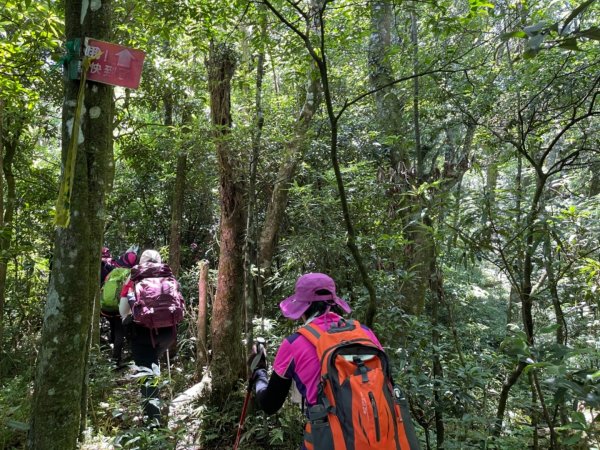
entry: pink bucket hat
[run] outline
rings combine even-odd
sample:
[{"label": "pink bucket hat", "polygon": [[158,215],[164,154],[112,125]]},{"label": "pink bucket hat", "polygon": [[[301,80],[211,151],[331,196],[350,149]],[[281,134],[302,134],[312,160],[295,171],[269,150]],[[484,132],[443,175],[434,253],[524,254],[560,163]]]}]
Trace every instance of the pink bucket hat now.
[{"label": "pink bucket hat", "polygon": [[136,253],[131,251],[127,251],[127,252],[123,254],[116,260],[114,260],[114,262],[118,267],[125,268],[132,268],[135,264],[136,266],[137,259],[137,255]]},{"label": "pink bucket hat", "polygon": [[[290,319],[295,320],[299,319],[306,310],[310,307],[311,303],[319,301],[330,301],[336,304],[346,313],[350,313],[351,309],[347,303],[342,299],[336,296],[336,288],[335,283],[332,278],[325,274],[321,273],[309,273],[300,277],[296,282],[294,294],[281,302],[279,306],[284,316]],[[322,295],[315,293],[321,290],[327,290],[329,293]]]}]

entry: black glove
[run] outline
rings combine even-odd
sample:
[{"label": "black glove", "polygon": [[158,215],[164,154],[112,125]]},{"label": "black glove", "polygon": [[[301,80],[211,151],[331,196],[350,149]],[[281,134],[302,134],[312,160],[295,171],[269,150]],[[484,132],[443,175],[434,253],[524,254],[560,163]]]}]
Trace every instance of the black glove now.
[{"label": "black glove", "polygon": [[247,362],[248,368],[248,373],[250,374],[250,378],[254,379],[256,371],[261,369],[266,370],[267,368],[267,363],[265,341],[263,338],[257,338],[256,342],[253,346]]}]

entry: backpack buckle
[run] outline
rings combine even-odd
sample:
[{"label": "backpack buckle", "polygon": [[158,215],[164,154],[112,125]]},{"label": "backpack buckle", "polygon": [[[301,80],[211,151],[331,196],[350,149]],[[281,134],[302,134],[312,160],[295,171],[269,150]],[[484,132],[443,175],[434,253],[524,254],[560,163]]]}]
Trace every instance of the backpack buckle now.
[{"label": "backpack buckle", "polygon": [[328,413],[326,406],[318,403],[308,408],[308,416],[311,423],[318,422],[323,422],[327,421],[327,417]]},{"label": "backpack buckle", "polygon": [[331,327],[328,332],[331,333],[335,333],[354,330],[356,327],[354,321],[350,319],[348,320],[341,318],[338,322],[338,323]]},{"label": "backpack buckle", "polygon": [[367,374],[369,369],[367,367],[361,357],[357,355],[356,354],[353,358],[353,362],[356,364],[357,368],[357,373],[359,373],[360,374],[362,378],[362,382],[365,383],[369,381],[368,376]]}]

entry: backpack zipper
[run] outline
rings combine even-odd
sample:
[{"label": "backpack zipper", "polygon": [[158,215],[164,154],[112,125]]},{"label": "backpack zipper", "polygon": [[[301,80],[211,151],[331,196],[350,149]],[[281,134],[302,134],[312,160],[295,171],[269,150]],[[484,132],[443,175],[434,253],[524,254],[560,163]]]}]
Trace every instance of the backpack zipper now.
[{"label": "backpack zipper", "polygon": [[369,392],[369,396],[371,403],[373,411],[373,414],[375,425],[376,440],[380,442],[380,428],[378,411],[374,396],[372,392]]}]

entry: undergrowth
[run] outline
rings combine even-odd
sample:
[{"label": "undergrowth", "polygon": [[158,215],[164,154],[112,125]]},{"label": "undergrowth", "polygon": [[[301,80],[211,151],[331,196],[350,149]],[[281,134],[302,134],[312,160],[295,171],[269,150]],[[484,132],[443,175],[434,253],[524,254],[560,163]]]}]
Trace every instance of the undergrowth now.
[{"label": "undergrowth", "polygon": [[26,444],[31,398],[29,394],[30,388],[29,374],[25,373],[8,380],[0,385],[0,449],[18,449],[25,448]]}]

